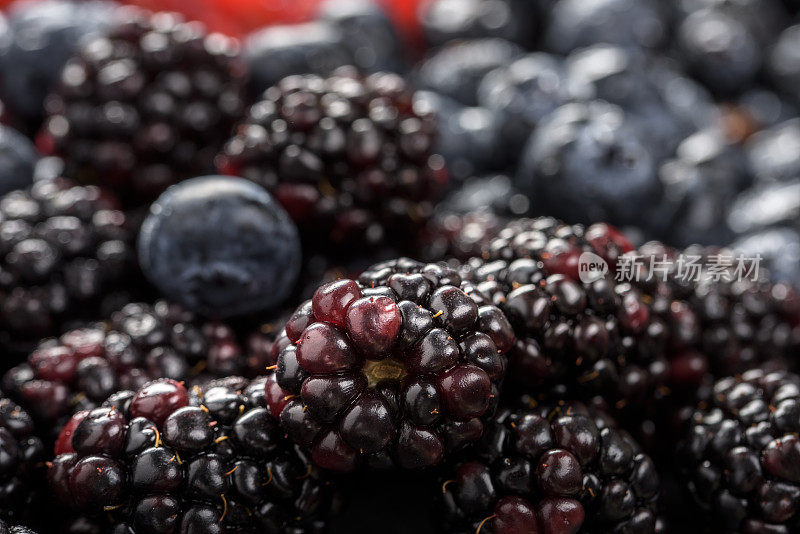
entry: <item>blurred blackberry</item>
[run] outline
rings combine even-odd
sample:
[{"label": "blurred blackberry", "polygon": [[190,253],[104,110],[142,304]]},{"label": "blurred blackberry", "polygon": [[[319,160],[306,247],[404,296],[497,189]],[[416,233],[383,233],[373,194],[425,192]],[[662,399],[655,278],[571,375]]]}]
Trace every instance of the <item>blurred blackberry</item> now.
[{"label": "blurred blackberry", "polygon": [[591,84],[574,76],[569,76],[564,67],[563,61],[555,56],[540,52],[534,52],[493,70],[484,76],[478,88],[478,102],[491,111],[499,115],[502,125],[502,140],[507,154],[517,158],[526,140],[537,124],[547,115],[565,103],[590,99],[595,94]]},{"label": "blurred blackberry", "polygon": [[37,534],[37,532],[27,527],[20,525],[15,525],[11,526],[7,525],[4,521],[0,520],[0,533],[5,534]]},{"label": "blurred blackberry", "polygon": [[432,214],[433,204],[448,181],[443,159],[431,151],[436,128],[432,116],[418,114],[412,106],[413,94],[401,77],[388,73],[379,73],[363,78],[350,69],[344,69],[325,79],[313,75],[289,76],[263,94],[263,99],[252,107],[245,123],[241,123],[217,160],[221,173],[240,176],[262,185],[273,194],[298,224],[304,247],[328,251],[344,242],[374,248],[388,242],[400,247],[411,242]]},{"label": "blurred blackberry", "polygon": [[338,68],[354,64],[355,60],[350,49],[345,41],[345,35],[340,29],[324,21],[315,21],[302,24],[274,25],[255,31],[246,37],[243,47],[243,55],[250,72],[250,94],[255,96],[275,85],[286,76],[311,73],[327,77]]},{"label": "blurred blackberry", "polygon": [[219,34],[207,34],[202,24],[184,22],[176,15],[167,13],[149,14],[129,7],[117,11],[117,24],[104,36],[86,42],[63,70],[59,87],[46,101],[47,120],[37,140],[42,153],[56,153],[66,159],[68,175],[82,182],[105,184],[126,192],[126,202],[151,199],[172,184],[189,177],[206,174],[213,170],[213,159],[244,110],[244,88],[246,70],[234,41]]},{"label": "blurred blackberry", "polygon": [[723,131],[717,128],[710,128],[695,133],[684,139],[678,147],[674,158],[665,161],[660,167],[658,174],[664,193],[660,206],[649,218],[651,227],[658,236],[677,246],[686,246],[697,243],[706,245],[730,242],[733,233],[727,224],[728,209],[738,195],[748,184],[749,178],[747,174],[744,154],[739,147],[728,142]]},{"label": "blurred blackberry", "polygon": [[405,70],[404,54],[401,40],[391,20],[383,7],[368,0],[328,0],[321,5],[318,15],[319,20],[327,22],[340,30],[343,36],[345,46],[349,48],[355,66],[363,73],[389,71],[401,73]]},{"label": "blurred blackberry", "polygon": [[278,357],[276,374],[268,379],[267,401],[273,414],[279,414],[282,426],[296,443],[310,450],[318,466],[337,471],[353,471],[362,463],[374,468],[390,467],[421,468],[438,464],[448,455],[481,437],[486,419],[494,412],[505,367],[505,353],[513,343],[513,333],[504,315],[494,305],[477,306],[457,272],[443,264],[425,264],[404,258],[374,265],[356,280],[343,279],[320,287],[311,300],[302,304],[286,324],[284,335],[275,342],[284,347]]},{"label": "blurred blackberry", "polygon": [[419,86],[445,95],[465,105],[474,106],[478,104],[478,88],[484,76],[493,69],[505,66],[523,55],[523,50],[515,44],[499,38],[485,38],[465,41],[457,41],[449,43],[437,50],[419,66],[416,78]]},{"label": "blurred blackberry", "polygon": [[73,0],[48,0],[37,2],[13,2],[8,11],[8,28],[2,31],[2,42],[0,46],[0,94],[14,117],[20,120],[24,131],[30,135],[40,126],[43,112],[43,103],[48,93],[55,88],[64,65],[75,53],[82,41],[103,34],[112,24],[118,3],[106,0],[77,1]]},{"label": "blurred blackberry", "polygon": [[660,186],[654,167],[654,159],[642,137],[637,121],[624,113],[622,109],[602,101],[592,101],[585,103],[573,103],[562,106],[546,117],[537,127],[525,146],[517,176],[517,186],[532,199],[534,212],[556,216],[571,222],[589,223],[604,221],[622,226],[640,222],[642,213],[655,207],[661,196]]},{"label": "blurred blackberry", "polygon": [[617,428],[613,421],[604,414],[591,411],[581,404],[563,402],[551,405],[540,405],[528,410],[503,410],[495,418],[485,440],[477,447],[473,457],[457,466],[453,478],[442,485],[444,521],[448,533],[465,534],[479,531],[494,534],[525,532],[566,533],[613,532],[660,533],[665,531],[665,525],[658,515],[660,483],[654,462],[626,432]]},{"label": "blurred blackberry", "polygon": [[[4,395],[0,394],[0,533],[5,522],[28,522],[32,520],[43,521],[33,514],[33,507],[42,505],[45,484],[44,473],[45,447],[35,431],[33,420],[26,411]],[[23,530],[11,530],[12,532],[27,532]]]},{"label": "blurred blackberry", "polygon": [[631,120],[635,121],[647,146],[656,158],[671,156],[681,140],[700,128],[706,128],[718,121],[718,113],[710,96],[702,86],[679,71],[664,58],[644,50],[602,44],[574,51],[566,60],[566,76],[574,86],[582,87],[582,92],[616,105],[620,106]]},{"label": "blurred blackberry", "polygon": [[11,192],[0,198],[0,316],[2,320],[0,331],[6,344],[22,350],[40,338],[59,333],[66,323],[83,319],[96,319],[127,296],[140,290],[141,284],[133,250],[134,232],[114,195],[95,186],[77,186],[63,178],[35,183],[30,189]]},{"label": "blurred blackberry", "polygon": [[76,414],[65,430],[48,473],[51,490],[58,500],[73,509],[73,519],[62,522],[70,528],[93,527],[92,531],[137,533],[164,532],[249,532],[315,534],[323,532],[331,506],[331,487],[303,454],[286,441],[264,405],[264,379],[249,382],[236,376],[190,391],[176,381],[163,379],[148,383],[137,391],[119,391],[100,408]]},{"label": "blurred blackberry", "polygon": [[786,533],[797,531],[800,526],[800,474],[797,469],[800,464],[800,416],[800,377],[787,372],[768,372],[761,369],[752,369],[739,376],[723,378],[715,383],[711,394],[703,400],[691,418],[678,457],[684,475],[683,482],[697,502],[706,512],[707,522],[715,526],[714,532],[763,532]]},{"label": "blurred blackberry", "polygon": [[424,5],[421,17],[421,22],[427,45],[432,48],[456,39],[464,40],[486,38],[499,38],[508,40],[530,49],[537,38],[542,22],[543,7],[539,5],[546,2],[530,2],[523,0],[436,0]]},{"label": "blurred blackberry", "polygon": [[599,43],[604,43],[629,47],[658,48],[666,41],[668,28],[663,6],[659,2],[651,0],[595,0],[591,1],[579,0],[558,0],[552,7],[544,39],[547,48],[557,53],[566,54],[575,49]]},{"label": "blurred blackberry", "polygon": [[758,132],[749,139],[745,147],[748,160],[749,170],[756,180],[768,183],[775,181],[787,181],[800,176],[800,118],[795,117]]},{"label": "blurred blackberry", "polygon": [[129,304],[111,315],[108,322],[71,330],[56,339],[44,340],[28,357],[26,362],[9,370],[3,378],[4,391],[28,409],[34,418],[49,426],[79,410],[95,408],[114,392],[121,389],[136,389],[149,380],[162,377],[178,380],[199,379],[204,375],[219,377],[234,374],[256,376],[274,361],[266,348],[249,353],[239,343],[232,329],[223,323],[215,321],[203,321],[179,306],[160,301],[152,305],[137,303]]},{"label": "blurred blackberry", "polygon": [[470,177],[486,173],[502,171],[515,164],[517,154],[512,154],[508,147],[504,145],[502,116],[486,108],[478,106],[465,106],[447,96],[431,91],[417,91],[414,95],[414,108],[419,114],[435,116],[437,125],[434,148],[436,152],[441,154],[447,163],[448,172],[452,180],[456,184]]}]

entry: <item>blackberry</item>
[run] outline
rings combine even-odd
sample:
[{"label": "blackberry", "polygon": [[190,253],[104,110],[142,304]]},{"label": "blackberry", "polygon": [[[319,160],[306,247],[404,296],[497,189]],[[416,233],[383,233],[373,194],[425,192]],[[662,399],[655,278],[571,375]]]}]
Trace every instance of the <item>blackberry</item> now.
[{"label": "blackberry", "polygon": [[715,525],[715,532],[755,533],[760,532],[783,533],[795,532],[800,526],[800,442],[797,437],[800,430],[800,376],[785,372],[769,372],[762,369],[752,369],[740,375],[720,379],[692,416],[678,455],[683,474],[683,482],[695,500],[708,514],[709,522]]},{"label": "blackberry", "polygon": [[219,159],[219,171],[254,181],[273,193],[299,227],[304,246],[316,250],[347,242],[375,247],[385,241],[398,246],[409,241],[430,217],[436,199],[447,180],[442,157],[431,153],[435,131],[432,117],[418,114],[412,106],[413,93],[400,76],[381,72],[364,78],[350,69],[344,69],[325,79],[313,75],[291,76],[265,92],[262,100],[252,107],[246,121],[238,126],[234,137],[228,141]]},{"label": "blackberry", "polygon": [[159,301],[153,305],[132,303],[111,314],[107,322],[68,331],[59,338],[44,340],[28,357],[26,362],[7,371],[3,379],[4,388],[10,396],[27,408],[33,416],[45,426],[55,423],[79,410],[95,408],[118,389],[136,389],[149,380],[162,377],[178,380],[199,379],[201,375],[222,376],[237,374],[255,376],[271,363],[269,353],[263,350],[247,354],[230,327],[218,321],[201,321],[180,306]]},{"label": "blackberry", "polygon": [[59,333],[65,324],[82,318],[95,319],[127,295],[141,288],[133,250],[134,233],[114,194],[94,186],[80,186],[60,178],[36,183],[28,189],[12,192],[0,197],[0,332],[8,346],[24,349],[39,338]]},{"label": "blackberry", "polygon": [[16,525],[10,526],[1,520],[0,521],[0,533],[5,534],[36,534],[36,531],[24,526],[20,525]]},{"label": "blackberry", "polygon": [[[36,434],[33,421],[28,412],[0,393],[0,532],[9,532],[2,530],[3,521],[14,522],[35,520],[32,507],[42,504],[41,499],[45,485],[44,472],[45,448],[43,442]],[[28,532],[24,530],[10,530],[14,533]]]},{"label": "blackberry", "polygon": [[126,201],[134,202],[153,198],[170,185],[183,179],[213,171],[213,159],[244,110],[244,89],[246,70],[234,41],[219,34],[207,34],[200,23],[182,21],[177,15],[166,13],[151,14],[131,8],[117,10],[117,22],[106,35],[87,41],[64,68],[58,88],[47,99],[45,105],[47,117],[38,138],[41,151],[63,156],[67,164],[67,175],[81,181],[108,185],[125,192]]},{"label": "blackberry", "polygon": [[284,439],[264,404],[264,379],[251,381],[230,377],[190,391],[179,383],[165,378],[145,384],[139,391],[119,391],[99,408],[77,414],[68,426],[69,433],[47,473],[54,496],[74,510],[73,524],[96,525],[97,530],[129,533],[160,532],[213,532],[322,533],[331,503],[329,485],[303,454]]},{"label": "blackberry", "polygon": [[485,439],[470,458],[455,467],[454,478],[442,484],[444,517],[447,532],[463,534],[479,531],[494,534],[529,532],[558,533],[661,533],[666,527],[658,515],[660,484],[654,463],[631,437],[604,414],[593,412],[578,403],[560,403],[553,405],[542,405],[529,410],[502,410],[493,421]]},{"label": "blackberry", "polygon": [[494,411],[505,366],[504,353],[513,345],[513,332],[504,315],[494,305],[478,306],[455,270],[439,264],[424,264],[405,258],[374,265],[357,280],[344,279],[321,286],[310,301],[304,302],[286,324],[285,335],[276,342],[284,347],[278,357],[276,372],[267,391],[267,402],[293,440],[310,451],[318,466],[337,471],[352,471],[362,464],[377,467],[423,468],[437,464],[448,454],[481,437],[485,420]]}]

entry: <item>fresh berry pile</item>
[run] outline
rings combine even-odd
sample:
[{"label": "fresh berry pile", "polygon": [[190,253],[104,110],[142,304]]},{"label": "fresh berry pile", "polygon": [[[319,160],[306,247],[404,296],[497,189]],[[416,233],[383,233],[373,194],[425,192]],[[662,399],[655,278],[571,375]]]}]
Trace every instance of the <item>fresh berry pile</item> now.
[{"label": "fresh berry pile", "polygon": [[800,4],[790,0],[296,0],[0,0],[0,534],[437,534],[800,534],[800,47]]}]

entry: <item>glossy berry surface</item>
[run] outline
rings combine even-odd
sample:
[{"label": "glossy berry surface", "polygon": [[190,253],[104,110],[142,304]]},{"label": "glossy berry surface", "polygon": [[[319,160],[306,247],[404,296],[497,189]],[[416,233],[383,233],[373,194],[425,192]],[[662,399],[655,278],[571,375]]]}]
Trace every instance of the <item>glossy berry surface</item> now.
[{"label": "glossy berry surface", "polygon": [[36,518],[32,511],[32,507],[40,506],[43,495],[44,479],[43,462],[46,457],[45,447],[35,428],[33,419],[26,411],[7,397],[0,398],[0,526],[3,520],[17,522],[35,519],[41,523],[41,518]]},{"label": "glossy berry surface", "polygon": [[797,436],[800,425],[800,379],[795,374],[754,369],[739,376],[723,378],[716,382],[690,419],[678,457],[683,470],[685,486],[721,532],[764,532],[789,533],[800,527],[800,474],[797,469],[800,446]]},{"label": "glossy berry surface", "polygon": [[186,180],[164,192],[152,206],[142,226],[138,241],[139,260],[145,275],[164,295],[194,311],[212,317],[224,317],[264,311],[279,306],[291,291],[299,273],[301,260],[300,243],[297,229],[287,214],[270,194],[247,180],[222,176],[208,176]]},{"label": "glossy berry surface", "polygon": [[252,107],[245,122],[239,125],[218,159],[219,172],[243,177],[257,183],[273,193],[299,227],[305,247],[313,244],[317,249],[337,251],[335,244],[347,243],[370,247],[387,243],[398,246],[409,242],[432,213],[433,204],[448,181],[441,157],[433,153],[434,122],[431,116],[418,114],[412,105],[412,92],[400,76],[388,73],[377,73],[363,78],[350,69],[342,69],[327,79],[312,75],[289,76],[265,92],[262,100]]},{"label": "glossy berry surface", "polygon": [[540,405],[530,410],[502,410],[491,423],[486,436],[469,459],[456,466],[452,478],[442,484],[445,528],[447,532],[460,533],[474,532],[478,529],[495,534],[621,532],[652,533],[663,532],[664,526],[658,516],[659,478],[652,460],[626,432],[617,428],[612,420],[579,404]]},{"label": "glossy berry surface", "polygon": [[132,533],[167,532],[251,532],[316,534],[323,531],[332,491],[308,459],[283,437],[276,422],[269,416],[264,399],[264,381],[230,377],[188,390],[180,383],[166,378],[149,383],[137,391],[119,391],[100,407],[76,414],[68,434],[58,439],[62,446],[47,472],[52,491],[69,510],[64,525]]},{"label": "glossy berry surface", "polygon": [[67,321],[98,318],[117,302],[141,287],[133,249],[134,232],[115,195],[94,186],[80,186],[63,179],[39,181],[28,189],[8,193],[0,199],[0,332],[9,343],[23,350],[39,338],[58,333]]},{"label": "glossy berry surface", "polygon": [[437,465],[445,456],[482,436],[485,419],[493,413],[505,367],[504,353],[513,345],[513,332],[504,315],[494,306],[478,306],[458,273],[447,266],[399,259],[372,266],[357,281],[344,279],[321,286],[310,301],[303,303],[285,325],[285,336],[275,342],[285,347],[278,357],[275,384],[266,392],[272,413],[279,413],[282,426],[297,443],[311,450],[314,461],[321,467],[337,471],[352,471],[362,464],[378,467],[397,465],[410,469]]},{"label": "glossy berry surface", "polygon": [[184,22],[176,15],[167,13],[149,14],[129,7],[117,12],[118,21],[106,34],[86,42],[63,70],[58,88],[45,100],[46,120],[37,142],[41,151],[63,156],[67,162],[67,172],[85,181],[109,185],[126,192],[125,201],[130,204],[151,199],[175,182],[212,171],[214,157],[245,107],[243,94],[246,69],[238,57],[238,48],[234,41],[219,34],[207,34],[202,24]]}]

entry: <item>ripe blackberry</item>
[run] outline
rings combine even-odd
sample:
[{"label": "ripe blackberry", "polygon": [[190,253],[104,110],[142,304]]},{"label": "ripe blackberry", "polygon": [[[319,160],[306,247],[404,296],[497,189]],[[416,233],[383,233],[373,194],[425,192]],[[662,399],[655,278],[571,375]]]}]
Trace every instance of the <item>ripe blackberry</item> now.
[{"label": "ripe blackberry", "polygon": [[162,377],[178,380],[199,379],[200,375],[223,376],[231,374],[258,375],[273,359],[266,350],[253,351],[252,358],[246,357],[231,328],[220,322],[199,320],[193,314],[178,306],[160,301],[152,305],[137,303],[127,305],[111,315],[108,322],[69,331],[57,339],[44,340],[28,357],[26,362],[9,370],[3,378],[4,388],[10,396],[26,407],[37,420],[49,425],[70,416],[78,410],[95,408],[114,392],[121,389],[136,389],[149,380]]},{"label": "ripe blackberry", "polygon": [[[45,449],[41,439],[34,434],[34,422],[27,412],[8,398],[0,394],[0,533],[9,532],[2,521],[17,522],[21,520],[27,521],[34,518],[31,506],[41,504],[35,499],[41,495],[44,484],[44,470]],[[28,532],[25,530],[11,530],[12,532]]]},{"label": "ripe blackberry", "polygon": [[0,197],[0,326],[0,333],[7,342],[24,347],[42,337],[57,334],[66,323],[84,318],[97,318],[101,311],[120,299],[122,294],[138,290],[140,286],[133,248],[134,234],[116,198],[109,192],[93,186],[77,186],[64,178],[35,183],[31,188],[12,192]]},{"label": "ripe blackberry", "polygon": [[101,407],[75,415],[59,441],[56,459],[49,466],[48,476],[53,494],[77,513],[73,524],[96,525],[97,531],[136,533],[165,532],[252,532],[314,534],[322,532],[331,504],[328,485],[306,457],[282,436],[276,421],[272,419],[264,403],[264,381],[230,377],[191,392],[179,383],[165,378],[148,383],[137,391],[118,391]]},{"label": "ripe blackberry", "polygon": [[593,412],[579,404],[541,405],[531,410],[504,410],[499,413],[473,457],[457,466],[454,478],[443,483],[444,516],[447,532],[462,534],[480,532],[495,534],[530,532],[577,534],[582,533],[648,533],[663,532],[664,526],[657,513],[660,484],[654,463],[627,433],[617,428],[607,416]]},{"label": "ripe blackberry", "polygon": [[279,414],[282,426],[297,443],[311,450],[314,461],[322,467],[338,471],[352,471],[361,463],[376,467],[398,465],[409,469],[437,465],[445,455],[482,436],[485,418],[493,413],[505,367],[504,353],[513,345],[513,332],[504,315],[494,305],[478,306],[468,293],[472,290],[453,269],[437,264],[425,264],[404,258],[371,266],[358,280],[344,279],[321,286],[310,301],[303,303],[285,325],[285,336],[276,342],[284,347],[278,357],[276,374],[270,378],[267,399],[273,414]]},{"label": "ripe blackberry", "polygon": [[785,372],[768,372],[761,369],[753,369],[741,375],[723,378],[715,383],[712,392],[692,416],[678,456],[684,473],[684,482],[697,503],[710,513],[716,532],[759,533],[788,533],[800,530],[800,438],[800,376]]},{"label": "ripe blackberry", "polygon": [[313,75],[289,76],[263,94],[264,99],[252,107],[246,121],[237,128],[236,134],[226,145],[218,161],[220,171],[252,180],[272,192],[298,224],[305,244],[318,243],[322,247],[346,241],[374,245],[384,242],[406,243],[432,214],[433,204],[447,180],[442,157],[431,153],[435,129],[431,116],[418,114],[412,106],[412,93],[402,78],[394,74],[379,73],[363,78],[350,69],[344,69],[325,79]]},{"label": "ripe blackberry", "polygon": [[123,8],[116,13],[117,23],[106,35],[87,41],[63,70],[58,89],[46,99],[46,121],[37,141],[42,152],[62,155],[67,163],[67,174],[81,181],[104,184],[126,191],[126,200],[151,199],[172,184],[185,178],[210,173],[213,169],[213,159],[244,110],[244,88],[246,69],[238,56],[238,48],[234,41],[219,34],[207,34],[202,24],[182,21],[177,15],[166,13],[151,14],[131,8]]}]

